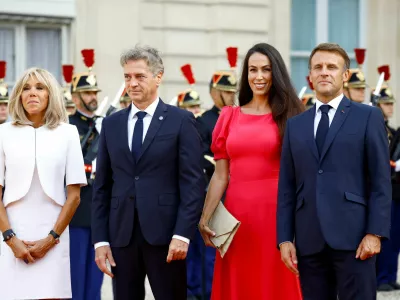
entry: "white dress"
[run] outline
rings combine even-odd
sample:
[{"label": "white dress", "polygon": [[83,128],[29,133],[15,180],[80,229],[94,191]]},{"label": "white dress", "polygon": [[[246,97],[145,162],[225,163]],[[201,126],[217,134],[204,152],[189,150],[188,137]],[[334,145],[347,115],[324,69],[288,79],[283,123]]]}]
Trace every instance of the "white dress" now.
[{"label": "white dress", "polygon": [[[21,260],[15,258],[13,253],[6,243],[1,241],[0,264],[0,300],[41,299],[47,299],[51,298],[62,299],[72,298],[71,291],[69,245],[69,231],[68,226],[60,238],[60,243],[56,245],[42,258],[31,264],[26,264]],[[29,191],[20,199],[9,203],[6,207],[7,215],[12,228],[20,240],[35,241],[45,238],[54,226],[63,207],[47,195],[41,181],[42,173],[47,171],[44,167],[40,168],[35,164]],[[67,180],[67,184],[77,183],[85,184],[86,180],[84,171],[83,158],[78,156],[73,158],[73,163],[78,175],[74,175]],[[74,148],[79,147],[79,138],[76,131],[75,143]],[[7,148],[3,146],[5,153],[5,165],[7,171]],[[73,157],[69,156],[70,164]],[[64,175],[69,168],[65,168]],[[57,179],[64,181],[64,177]],[[79,151],[74,151],[76,156]],[[8,186],[6,182],[6,190]]]}]

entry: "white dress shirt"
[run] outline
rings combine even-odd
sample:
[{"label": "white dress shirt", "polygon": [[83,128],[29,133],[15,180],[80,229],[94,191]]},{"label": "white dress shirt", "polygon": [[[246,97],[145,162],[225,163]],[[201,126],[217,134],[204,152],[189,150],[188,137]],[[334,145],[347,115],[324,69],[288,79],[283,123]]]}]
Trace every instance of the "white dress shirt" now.
[{"label": "white dress shirt", "polygon": [[[143,119],[143,142],[149,128],[150,124],[160,100],[157,96],[157,99],[145,109],[146,115]],[[131,109],[128,119],[128,137],[127,135],[129,148],[131,151],[132,143],[132,139],[135,125],[138,118],[135,114],[140,111],[132,102]],[[173,238],[183,241],[189,244],[190,243],[190,239],[177,235],[173,235]],[[100,242],[95,244],[95,249],[102,246],[107,246],[110,244],[107,242]]]},{"label": "white dress shirt", "polygon": [[[147,113],[143,119],[143,138],[142,143],[144,140],[150,125],[152,118],[154,115],[159,102],[159,98],[158,98],[143,111]],[[137,108],[134,104],[132,104],[128,119],[128,142],[129,148],[131,151],[132,143],[132,139],[135,125],[138,119],[139,118],[135,115],[141,110]]]},{"label": "white dress shirt", "polygon": [[[331,100],[330,102],[326,103],[326,104],[331,106],[331,107],[328,113],[329,121],[329,126],[330,126],[337,110],[340,103],[344,95],[340,94],[339,96]],[[320,121],[321,119],[321,112],[320,107],[325,104],[317,99],[316,100],[316,112],[314,122],[314,138],[316,135],[317,129]]]}]

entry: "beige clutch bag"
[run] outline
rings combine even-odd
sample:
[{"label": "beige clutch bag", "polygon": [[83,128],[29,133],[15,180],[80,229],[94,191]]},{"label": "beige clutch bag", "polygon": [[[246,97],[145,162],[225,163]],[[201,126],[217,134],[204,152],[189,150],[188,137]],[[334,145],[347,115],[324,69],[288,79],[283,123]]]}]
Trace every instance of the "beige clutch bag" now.
[{"label": "beige clutch bag", "polygon": [[223,258],[227,251],[240,225],[240,223],[234,216],[230,214],[221,201],[220,201],[212,217],[209,222],[209,228],[217,234],[213,237],[211,237],[211,241],[219,251],[222,258]]}]

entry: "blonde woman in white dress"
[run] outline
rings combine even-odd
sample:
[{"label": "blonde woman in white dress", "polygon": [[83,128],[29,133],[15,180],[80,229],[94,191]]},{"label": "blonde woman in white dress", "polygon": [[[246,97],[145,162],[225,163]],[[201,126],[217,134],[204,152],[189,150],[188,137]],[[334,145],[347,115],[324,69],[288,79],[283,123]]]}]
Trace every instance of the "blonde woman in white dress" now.
[{"label": "blonde woman in white dress", "polygon": [[0,125],[0,188],[5,187],[0,203],[0,230],[3,234],[4,242],[0,242],[1,251],[0,258],[0,300],[29,299],[66,299],[72,297],[71,292],[68,225],[80,202],[80,187],[87,184],[78,132],[75,126],[68,124],[67,114],[64,107],[61,89],[55,78],[47,70],[33,68],[26,71],[17,82],[10,98],[9,109],[13,122]]}]

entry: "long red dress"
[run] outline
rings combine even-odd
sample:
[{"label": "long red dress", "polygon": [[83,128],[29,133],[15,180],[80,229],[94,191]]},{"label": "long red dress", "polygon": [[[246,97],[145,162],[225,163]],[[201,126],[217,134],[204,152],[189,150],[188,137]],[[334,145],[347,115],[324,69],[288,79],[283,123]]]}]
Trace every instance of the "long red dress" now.
[{"label": "long red dress", "polygon": [[240,107],[225,107],[222,111],[213,133],[212,149],[215,159],[228,159],[230,167],[230,179],[225,198],[225,206],[241,223],[233,241],[223,260],[217,252],[214,274],[211,300],[296,300],[301,299],[301,292],[297,277],[288,270],[281,260],[276,242],[276,219],[277,195],[280,160],[280,141],[278,128],[271,114],[259,115],[251,115],[242,113]]}]

